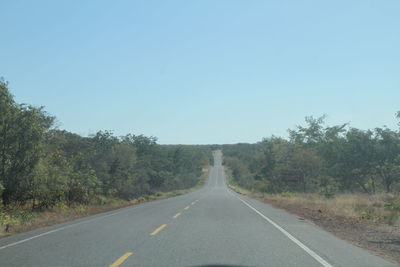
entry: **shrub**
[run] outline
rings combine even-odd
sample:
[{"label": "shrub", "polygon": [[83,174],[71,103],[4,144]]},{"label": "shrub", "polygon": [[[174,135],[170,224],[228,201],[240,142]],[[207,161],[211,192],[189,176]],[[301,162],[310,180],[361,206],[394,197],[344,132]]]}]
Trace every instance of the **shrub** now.
[{"label": "shrub", "polygon": [[36,217],[31,211],[23,210],[17,210],[13,212],[14,218],[19,221],[20,224],[25,224],[33,221],[37,218]]},{"label": "shrub", "polygon": [[291,192],[284,192],[280,193],[280,196],[283,197],[292,197],[293,195],[293,193]]},{"label": "shrub", "polygon": [[336,186],[332,185],[326,185],[319,190],[319,194],[325,197],[326,198],[333,198],[338,191],[338,188]]},{"label": "shrub", "polygon": [[3,226],[5,230],[5,232],[8,232],[10,229],[10,227],[14,226],[19,224],[19,220],[1,211],[0,212],[0,226]]},{"label": "shrub", "polygon": [[369,220],[373,219],[374,216],[372,215],[374,214],[373,209],[366,207],[365,208],[361,208],[359,211],[359,215],[362,219],[366,219]]},{"label": "shrub", "polygon": [[137,197],[137,201],[140,202],[138,203],[146,201],[146,198],[142,196],[141,195],[138,199]]},{"label": "shrub", "polygon": [[108,204],[109,200],[108,202],[108,198],[103,195],[97,195],[96,198],[96,203],[99,205],[104,205]]},{"label": "shrub", "polygon": [[394,225],[399,220],[400,214],[400,199],[395,199],[397,200],[393,200],[385,204],[385,209],[389,211],[389,213],[386,217],[385,215],[385,221],[390,225]]},{"label": "shrub", "polygon": [[400,199],[395,199],[397,200],[394,200],[385,204],[385,208],[388,210],[398,212],[400,212]]}]

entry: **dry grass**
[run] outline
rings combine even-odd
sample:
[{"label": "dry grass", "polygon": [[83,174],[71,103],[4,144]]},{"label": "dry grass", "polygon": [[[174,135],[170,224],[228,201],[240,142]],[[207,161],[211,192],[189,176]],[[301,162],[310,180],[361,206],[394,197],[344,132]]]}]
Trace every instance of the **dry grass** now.
[{"label": "dry grass", "polygon": [[328,214],[349,218],[356,219],[370,220],[374,222],[392,224],[399,224],[398,214],[395,214],[387,208],[388,203],[392,202],[397,198],[393,195],[389,194],[377,194],[373,195],[357,194],[339,194],[332,198],[326,198],[318,194],[284,193],[285,194],[273,195],[264,195],[264,198],[273,200],[283,204],[296,205]]},{"label": "dry grass", "polygon": [[311,221],[326,230],[336,235],[341,238],[349,241],[355,245],[369,250],[373,253],[395,263],[400,263],[400,235],[399,212],[397,204],[395,209],[390,209],[394,203],[398,203],[398,196],[386,194],[369,195],[357,194],[340,194],[330,199],[325,198],[317,194],[294,194],[286,193],[282,195],[274,195],[256,196],[261,200],[276,207],[281,208],[304,219]]},{"label": "dry grass", "polygon": [[[22,221],[20,217],[19,220],[14,220],[13,224],[10,225],[8,231],[6,231],[6,225],[0,225],[0,237],[8,236],[13,234],[31,230],[42,227],[64,222],[99,213],[117,209],[136,204],[142,202],[137,199],[129,201],[116,200],[112,199],[114,200],[109,200],[107,204],[103,205],[97,205],[68,207],[62,203],[58,205],[50,210],[38,212],[23,211],[29,215],[30,219],[26,221]],[[154,199],[152,198],[142,201],[148,201]]]},{"label": "dry grass", "polygon": [[238,193],[256,198],[263,202],[284,210],[301,218],[310,221],[341,238],[347,240],[355,245],[369,250],[373,253],[388,260],[398,264],[400,263],[400,221],[399,219],[400,207],[399,195],[383,194],[368,195],[362,194],[339,194],[332,198],[326,198],[318,194],[285,193],[272,195],[259,193],[250,191],[233,184],[229,184],[230,188]]},{"label": "dry grass", "polygon": [[228,186],[233,190],[240,194],[252,196],[267,201],[269,200],[276,203],[280,206],[295,206],[323,213],[328,215],[344,217],[344,218],[367,221],[394,226],[400,226],[400,210],[390,210],[387,206],[400,198],[398,195],[384,193],[371,195],[363,194],[338,194],[331,198],[327,198],[319,194],[313,193],[292,193],[288,192],[280,194],[265,194],[248,190],[234,184],[228,173]]}]

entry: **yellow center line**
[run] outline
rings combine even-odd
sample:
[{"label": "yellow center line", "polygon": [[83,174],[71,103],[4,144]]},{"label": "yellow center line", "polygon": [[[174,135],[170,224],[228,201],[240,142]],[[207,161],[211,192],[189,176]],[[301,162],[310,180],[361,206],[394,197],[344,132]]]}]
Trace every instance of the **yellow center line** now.
[{"label": "yellow center line", "polygon": [[188,210],[190,207],[191,206],[186,206],[184,209],[184,210]]},{"label": "yellow center line", "polygon": [[182,214],[180,212],[178,213],[172,217],[174,218],[174,219],[180,216]]},{"label": "yellow center line", "polygon": [[153,231],[150,235],[154,236],[155,235],[157,234],[168,225],[166,224],[164,224],[162,225]]},{"label": "yellow center line", "polygon": [[134,254],[132,252],[128,252],[123,255],[112,264],[108,267],[117,267],[123,263],[126,259],[132,255]]}]

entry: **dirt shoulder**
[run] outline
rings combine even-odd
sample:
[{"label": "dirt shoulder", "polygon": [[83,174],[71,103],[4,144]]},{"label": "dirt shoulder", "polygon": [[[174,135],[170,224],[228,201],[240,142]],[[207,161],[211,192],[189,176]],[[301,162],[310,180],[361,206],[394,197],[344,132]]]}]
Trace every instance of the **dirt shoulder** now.
[{"label": "dirt shoulder", "polygon": [[395,263],[400,264],[400,230],[399,226],[391,226],[383,224],[375,223],[371,221],[347,217],[343,216],[339,216],[323,210],[310,208],[305,206],[300,203],[289,203],[268,197],[268,196],[261,197],[244,190],[241,190],[235,187],[230,188],[237,192],[257,199],[258,200],[284,210],[301,218],[312,222],[322,228],[334,234],[340,238],[348,241],[357,246],[368,250],[374,254]]},{"label": "dirt shoulder", "polygon": [[370,250],[374,254],[396,263],[400,264],[400,232],[398,227],[385,225],[376,224],[371,222],[363,221],[325,213],[324,211],[310,209],[297,204],[284,203],[271,199],[258,197],[258,199],[265,203],[273,205],[275,207],[283,209],[302,218],[310,221],[328,231],[343,239],[347,240],[356,245],[362,248]]}]

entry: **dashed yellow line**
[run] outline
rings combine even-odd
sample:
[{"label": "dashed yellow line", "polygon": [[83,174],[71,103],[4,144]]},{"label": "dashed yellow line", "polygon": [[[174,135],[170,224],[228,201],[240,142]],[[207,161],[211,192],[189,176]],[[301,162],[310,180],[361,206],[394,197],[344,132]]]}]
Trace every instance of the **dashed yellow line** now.
[{"label": "dashed yellow line", "polygon": [[179,211],[177,214],[173,216],[174,219],[180,216],[181,214]]},{"label": "dashed yellow line", "polygon": [[126,259],[132,255],[134,254],[131,252],[127,252],[114,262],[113,264],[109,265],[109,267],[117,267],[123,263]]},{"label": "dashed yellow line", "polygon": [[164,224],[162,225],[153,231],[150,235],[154,236],[155,235],[157,234],[167,226],[167,224]]},{"label": "dashed yellow line", "polygon": [[[133,252],[128,252],[124,254],[113,263],[110,265],[108,266],[111,267],[117,267],[121,265],[127,258],[133,255]],[[152,236],[156,235],[167,226],[167,224],[163,224],[160,226],[151,233]],[[197,202],[200,200],[195,200],[189,205],[184,208],[184,210],[187,210]],[[172,217],[173,218],[175,219],[181,215],[181,212],[179,212]]]}]

